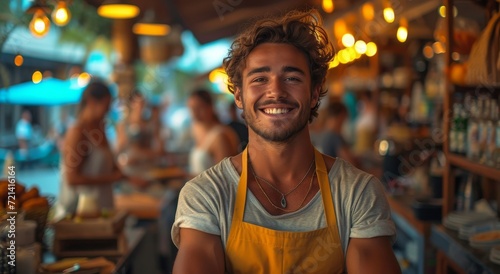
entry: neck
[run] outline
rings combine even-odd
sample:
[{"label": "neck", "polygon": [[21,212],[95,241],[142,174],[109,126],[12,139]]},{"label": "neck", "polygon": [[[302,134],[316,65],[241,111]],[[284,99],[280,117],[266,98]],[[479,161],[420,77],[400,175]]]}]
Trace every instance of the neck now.
[{"label": "neck", "polygon": [[276,144],[263,139],[250,130],[249,135],[248,151],[250,161],[254,170],[257,175],[277,184],[296,184],[297,178],[301,178],[306,172],[314,158],[314,148],[310,140],[309,133],[307,129],[300,133],[287,143]]}]

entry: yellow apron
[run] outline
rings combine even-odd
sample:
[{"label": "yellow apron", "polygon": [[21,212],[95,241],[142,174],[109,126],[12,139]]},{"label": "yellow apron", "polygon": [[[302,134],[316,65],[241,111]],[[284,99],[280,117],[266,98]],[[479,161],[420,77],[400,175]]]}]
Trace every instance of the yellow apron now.
[{"label": "yellow apron", "polygon": [[279,231],[244,222],[243,221],[247,190],[247,149],[242,152],[242,171],[237,191],[234,211],[226,248],[226,270],[230,273],[288,273],[344,273],[344,257],[336,220],[336,215],[331,193],[327,170],[321,154],[315,149],[316,172],[319,183],[327,223],[327,227],[313,231],[303,232],[293,232]]}]

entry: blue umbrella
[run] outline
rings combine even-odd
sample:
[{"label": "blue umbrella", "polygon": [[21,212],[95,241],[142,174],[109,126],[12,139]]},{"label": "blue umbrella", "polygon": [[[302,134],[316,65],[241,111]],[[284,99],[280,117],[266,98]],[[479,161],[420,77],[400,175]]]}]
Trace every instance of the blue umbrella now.
[{"label": "blue umbrella", "polygon": [[14,85],[6,88],[0,89],[0,104],[38,105],[52,105],[75,104],[79,102],[82,93],[86,85],[79,85],[76,78],[74,78],[67,80],[62,80],[54,78],[47,78],[36,84],[32,82],[27,82]]}]

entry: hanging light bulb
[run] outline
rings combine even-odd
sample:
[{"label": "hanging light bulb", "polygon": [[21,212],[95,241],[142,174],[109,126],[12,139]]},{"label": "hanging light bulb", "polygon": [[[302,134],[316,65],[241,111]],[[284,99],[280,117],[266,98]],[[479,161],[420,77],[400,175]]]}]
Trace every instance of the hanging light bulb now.
[{"label": "hanging light bulb", "polygon": [[50,22],[43,9],[37,9],[35,12],[33,17],[29,25],[29,28],[31,32],[35,37],[39,37],[40,38],[44,36],[49,32],[50,28]]},{"label": "hanging light bulb", "polygon": [[367,49],[367,47],[366,42],[362,40],[357,40],[354,45],[354,50],[355,48],[356,53],[361,54],[365,54]]},{"label": "hanging light bulb", "polygon": [[17,54],[14,59],[14,64],[18,67],[22,66],[22,65],[24,61],[24,59],[22,55],[21,54]]},{"label": "hanging light bulb", "polygon": [[376,55],[377,51],[377,46],[374,42],[371,42],[367,43],[366,55],[369,57],[371,57],[375,55]]},{"label": "hanging light bulb", "polygon": [[392,7],[388,1],[386,1],[384,5],[383,15],[386,22],[389,23],[393,23],[395,19],[395,15],[394,11]]},{"label": "hanging light bulb", "polygon": [[323,0],[322,2],[322,6],[323,10],[327,13],[332,13],[334,10],[335,6],[333,0]]},{"label": "hanging light bulb", "polygon": [[355,42],[355,39],[352,34],[348,33],[345,33],[342,37],[342,43],[344,47],[348,48],[353,46]]},{"label": "hanging light bulb", "polygon": [[397,31],[397,35],[396,35],[399,42],[403,43],[407,40],[408,34],[408,23],[406,19],[404,18],[403,17],[400,21],[400,23],[399,27]]},{"label": "hanging light bulb", "polygon": [[43,78],[43,76],[41,72],[39,71],[35,71],[32,75],[32,82],[35,84],[37,84],[41,82]]},{"label": "hanging light bulb", "polygon": [[71,18],[71,14],[68,8],[67,7],[67,2],[63,0],[59,0],[56,7],[53,11],[51,16],[54,23],[58,26],[64,26],[68,24]]}]

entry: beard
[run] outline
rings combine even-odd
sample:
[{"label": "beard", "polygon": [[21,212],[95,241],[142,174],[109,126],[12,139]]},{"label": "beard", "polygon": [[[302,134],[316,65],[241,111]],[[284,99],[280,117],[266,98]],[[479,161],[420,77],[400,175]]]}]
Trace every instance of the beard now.
[{"label": "beard", "polygon": [[311,109],[302,109],[298,118],[291,121],[284,121],[280,120],[276,121],[271,121],[272,126],[259,125],[258,120],[254,113],[259,111],[259,105],[263,105],[277,103],[292,105],[298,108],[298,104],[286,100],[270,101],[266,101],[255,106],[255,112],[248,113],[245,103],[242,98],[243,108],[242,116],[250,129],[265,140],[276,143],[285,143],[292,139],[308,125]]}]

